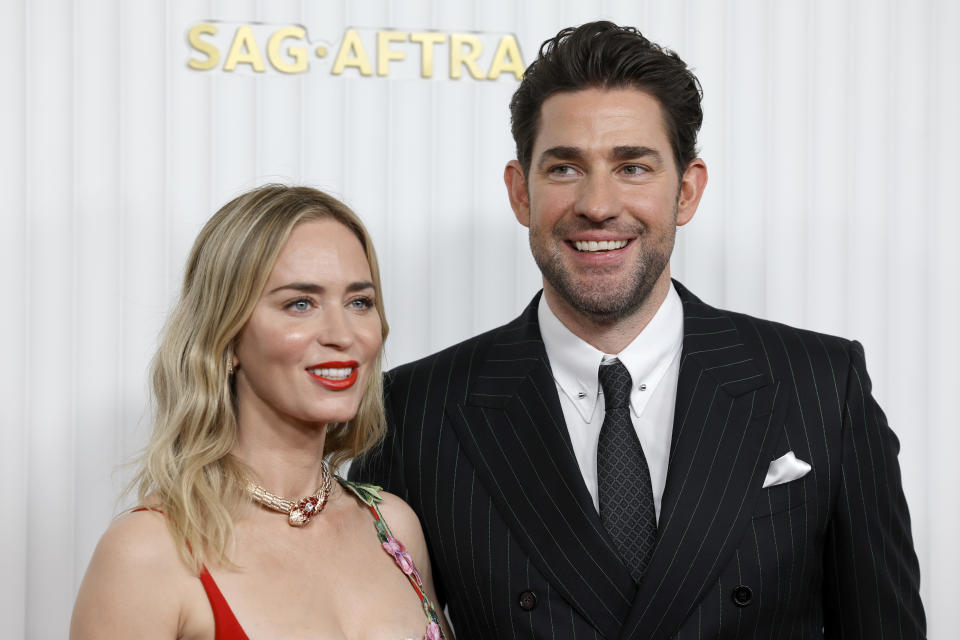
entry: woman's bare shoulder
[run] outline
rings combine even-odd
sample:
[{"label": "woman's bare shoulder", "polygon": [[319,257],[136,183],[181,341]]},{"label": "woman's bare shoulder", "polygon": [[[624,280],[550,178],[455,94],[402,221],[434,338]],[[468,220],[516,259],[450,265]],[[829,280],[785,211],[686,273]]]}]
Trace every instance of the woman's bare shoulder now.
[{"label": "woman's bare shoulder", "polygon": [[125,512],[114,519],[100,540],[96,553],[102,551],[115,563],[130,563],[141,569],[151,567],[162,570],[171,566],[169,561],[177,558],[177,552],[162,513],[153,509],[139,509]]},{"label": "woman's bare shoulder", "polygon": [[416,526],[417,530],[420,530],[419,518],[414,511],[403,499],[396,495],[386,491],[380,491],[379,495],[382,499],[378,506],[383,515],[393,527],[395,520],[398,526],[401,524],[408,526]]},{"label": "woman's bare shoulder", "polygon": [[388,492],[380,491],[381,501],[378,506],[383,517],[395,537],[404,543],[411,551],[417,560],[426,559],[427,551],[421,524],[419,518],[413,509],[401,498]]},{"label": "woman's bare shoulder", "polygon": [[161,514],[154,511],[135,511],[123,514],[114,520],[100,539],[79,590],[71,624],[71,638],[75,640],[99,637],[169,638],[178,636],[181,605],[180,593],[187,580],[196,580],[180,557]]}]

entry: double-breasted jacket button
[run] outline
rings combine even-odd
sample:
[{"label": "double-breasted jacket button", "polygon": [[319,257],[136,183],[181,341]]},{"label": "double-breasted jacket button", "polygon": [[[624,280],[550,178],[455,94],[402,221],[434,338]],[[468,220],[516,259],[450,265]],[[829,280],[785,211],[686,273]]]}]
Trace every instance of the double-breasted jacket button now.
[{"label": "double-breasted jacket button", "polygon": [[739,585],[732,590],[731,597],[735,605],[739,607],[746,607],[752,602],[752,591],[749,586]]},{"label": "double-breasted jacket button", "polygon": [[525,611],[530,611],[536,607],[537,599],[535,592],[528,590],[519,594],[519,607]]}]

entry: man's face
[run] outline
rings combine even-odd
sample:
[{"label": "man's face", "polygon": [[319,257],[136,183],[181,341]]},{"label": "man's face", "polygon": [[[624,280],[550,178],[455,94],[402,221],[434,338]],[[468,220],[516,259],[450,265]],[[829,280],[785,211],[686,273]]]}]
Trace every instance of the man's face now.
[{"label": "man's face", "polygon": [[669,287],[669,260],[674,244],[676,226],[684,224],[693,216],[707,173],[700,159],[690,163],[696,176],[679,178],[658,100],[643,91],[628,89],[590,89],[554,94],[543,103],[529,171],[525,177],[517,161],[508,164],[505,175],[512,205],[519,221],[529,227],[530,249],[544,277],[545,294],[558,316],[564,311],[557,304],[594,322],[608,325],[633,315],[656,290],[657,306]]}]

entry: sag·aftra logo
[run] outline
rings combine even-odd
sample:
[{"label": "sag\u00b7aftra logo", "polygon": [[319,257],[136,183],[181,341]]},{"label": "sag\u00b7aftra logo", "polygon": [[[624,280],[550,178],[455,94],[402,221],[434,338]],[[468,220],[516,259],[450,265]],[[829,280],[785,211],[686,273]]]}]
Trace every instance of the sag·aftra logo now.
[{"label": "sag\u00b7aftra logo", "polygon": [[311,41],[302,25],[286,25],[208,21],[195,24],[186,32],[189,48],[188,68],[199,71],[297,74],[320,71],[336,76],[442,79],[456,80],[467,77],[477,80],[497,80],[504,78],[519,82],[525,68],[515,35],[486,32],[456,32],[347,28],[339,42]]}]

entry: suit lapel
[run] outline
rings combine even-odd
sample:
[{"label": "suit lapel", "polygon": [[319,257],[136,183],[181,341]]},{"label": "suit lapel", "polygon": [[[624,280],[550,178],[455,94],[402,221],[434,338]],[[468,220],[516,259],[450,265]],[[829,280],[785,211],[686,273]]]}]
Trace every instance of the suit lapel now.
[{"label": "suit lapel", "polygon": [[489,348],[480,369],[472,375],[466,402],[449,406],[448,415],[461,443],[498,510],[532,562],[573,607],[607,637],[615,637],[632,604],[636,587],[604,536],[601,522],[585,486],[571,444],[537,322],[537,297],[522,316],[499,332]]},{"label": "suit lapel", "polygon": [[620,638],[670,638],[691,613],[707,587],[714,585],[720,570],[727,564],[744,532],[777,441],[768,426],[786,403],[778,402],[778,384],[759,368],[742,342],[732,321],[726,314],[702,303],[676,282],[684,307],[684,340],[679,377],[670,459],[660,518],[657,547]]}]

